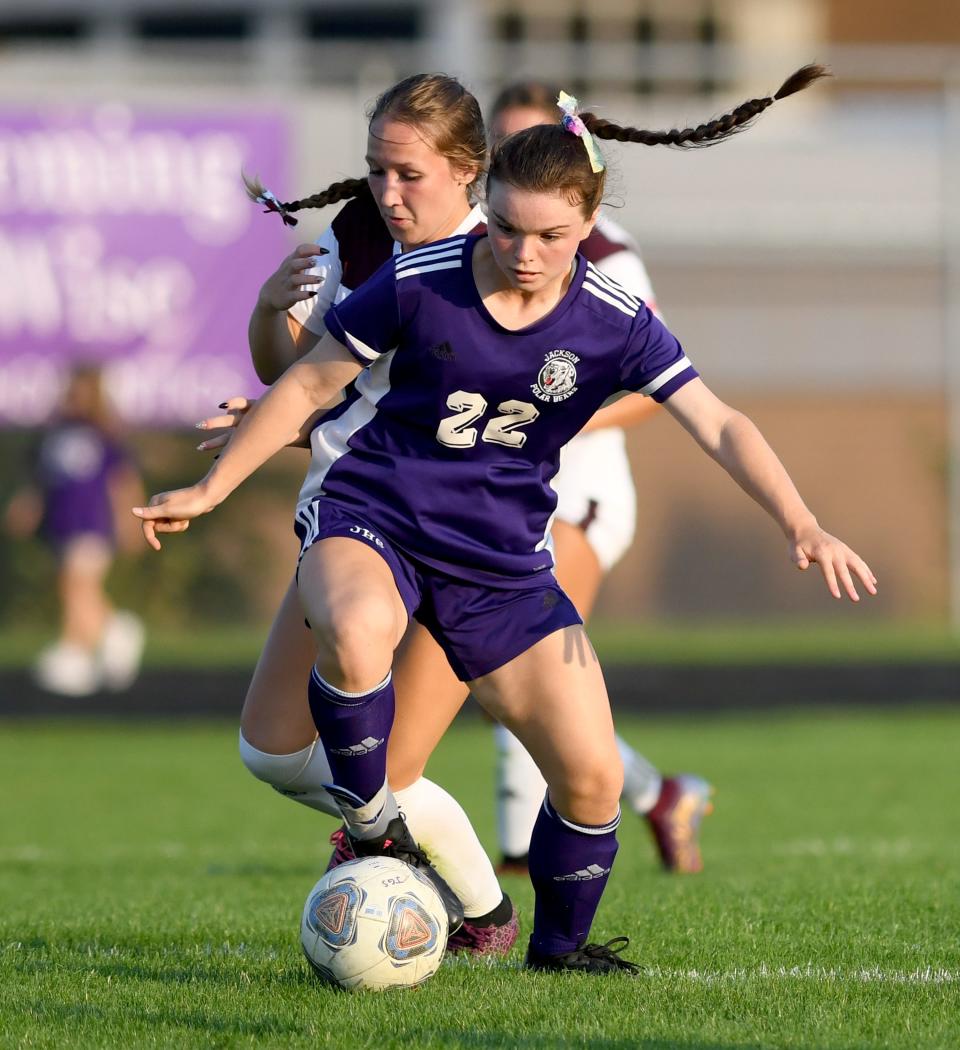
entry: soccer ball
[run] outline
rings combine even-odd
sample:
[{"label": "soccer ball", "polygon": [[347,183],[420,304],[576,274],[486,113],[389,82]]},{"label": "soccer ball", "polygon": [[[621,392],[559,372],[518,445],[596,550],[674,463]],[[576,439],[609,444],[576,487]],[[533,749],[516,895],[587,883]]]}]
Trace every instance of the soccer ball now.
[{"label": "soccer ball", "polygon": [[413,987],[426,981],[439,967],[446,949],[448,925],[446,908],[434,886],[424,875],[405,862],[390,857],[369,857],[342,864],[326,873],[313,888],[306,901],[301,922],[301,943],[308,962],[321,979],[349,991]]}]

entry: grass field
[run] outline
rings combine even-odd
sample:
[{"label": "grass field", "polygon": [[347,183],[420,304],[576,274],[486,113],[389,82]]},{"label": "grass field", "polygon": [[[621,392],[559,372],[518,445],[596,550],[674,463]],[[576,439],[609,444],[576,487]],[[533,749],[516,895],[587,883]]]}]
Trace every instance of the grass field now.
[{"label": "grass field", "polygon": [[[960,662],[960,635],[942,624],[850,623],[772,623],[680,625],[592,621],[588,632],[602,662],[701,665],[734,664],[912,663],[928,661]],[[200,628],[152,628],[148,631],[145,665],[150,668],[253,668],[264,641],[268,624],[253,626],[204,626]],[[23,630],[9,624],[0,634],[0,670],[27,667],[41,647],[52,641],[52,631]]]},{"label": "grass field", "polygon": [[[960,1046],[960,848],[957,794],[958,710],[919,709],[877,713],[849,709],[828,714],[621,723],[624,734],[667,768],[689,768],[707,774],[718,787],[717,810],[705,826],[706,873],[679,879],[658,873],[644,827],[634,819],[624,821],[619,859],[594,930],[598,940],[625,933],[644,972],[639,978],[533,975],[519,970],[520,950],[497,966],[448,961],[425,987],[413,993],[348,996],[318,986],[298,954],[297,929],[301,903],[325,862],[332,821],[280,798],[248,776],[236,760],[236,727],[226,724],[143,727],[81,723],[5,723],[0,730],[0,1044],[4,1047],[459,1047],[560,1048],[940,1047]],[[474,813],[480,835],[493,847],[492,756],[487,727],[467,720],[453,728],[431,769]],[[507,887],[529,917],[532,897],[523,880],[511,880]]]}]

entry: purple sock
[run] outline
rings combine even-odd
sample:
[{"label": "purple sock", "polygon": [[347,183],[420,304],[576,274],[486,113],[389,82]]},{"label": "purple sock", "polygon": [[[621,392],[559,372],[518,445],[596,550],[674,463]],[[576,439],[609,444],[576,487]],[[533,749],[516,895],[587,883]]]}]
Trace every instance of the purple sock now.
[{"label": "purple sock", "polygon": [[529,869],[536,896],[531,947],[540,954],[559,954],[573,951],[585,942],[609,875],[618,847],[615,832],[620,820],[620,813],[609,823],[601,826],[581,825],[565,819],[556,812],[547,797],[540,811],[530,840]]},{"label": "purple sock", "polygon": [[311,712],[330,765],[334,784],[346,789],[365,802],[372,800],[383,787],[386,779],[386,763],[387,741],[394,717],[395,701],[391,673],[383,682],[367,693],[352,694],[336,689],[323,680],[314,667],[309,682],[308,693]]}]

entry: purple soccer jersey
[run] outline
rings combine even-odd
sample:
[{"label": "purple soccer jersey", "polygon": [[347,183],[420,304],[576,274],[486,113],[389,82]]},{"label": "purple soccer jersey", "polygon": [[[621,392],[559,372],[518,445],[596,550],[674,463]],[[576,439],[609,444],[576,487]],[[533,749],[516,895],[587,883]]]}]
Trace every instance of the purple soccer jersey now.
[{"label": "purple soccer jersey", "polygon": [[575,275],[563,299],[549,315],[517,332],[504,328],[486,311],[472,275],[472,253],[479,236],[457,236],[391,259],[369,281],[326,314],[327,329],[366,367],[343,404],[323,418],[312,434],[313,460],[299,499],[301,510],[319,495],[357,509],[397,545],[421,561],[466,580],[521,586],[553,564],[545,545],[557,498],[549,483],[558,468],[559,452],[610,395],[622,390],[640,391],[662,401],[697,375],[678,342],[646,306],[578,255]]},{"label": "purple soccer jersey", "polygon": [[43,494],[44,506],[43,534],[55,545],[60,545],[80,534],[95,533],[111,541],[114,535],[113,509],[110,502],[109,483],[110,474],[128,459],[124,450],[110,435],[90,423],[64,420],[53,426],[40,443],[37,467],[37,480]]}]

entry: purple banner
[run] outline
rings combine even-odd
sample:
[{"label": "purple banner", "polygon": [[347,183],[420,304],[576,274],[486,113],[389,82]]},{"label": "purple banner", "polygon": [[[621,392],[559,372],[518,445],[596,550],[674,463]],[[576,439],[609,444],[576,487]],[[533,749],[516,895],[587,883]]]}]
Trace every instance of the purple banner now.
[{"label": "purple banner", "polygon": [[265,215],[244,196],[240,172],[259,173],[282,200],[288,186],[288,138],[285,120],[275,113],[133,110],[123,104],[41,110],[0,110],[0,423],[29,425],[44,421],[57,399],[64,371],[71,361],[102,362],[109,389],[123,417],[137,425],[188,423],[209,414],[225,396],[262,391],[249,363],[245,328],[261,284],[289,250],[289,239],[276,215]]}]

